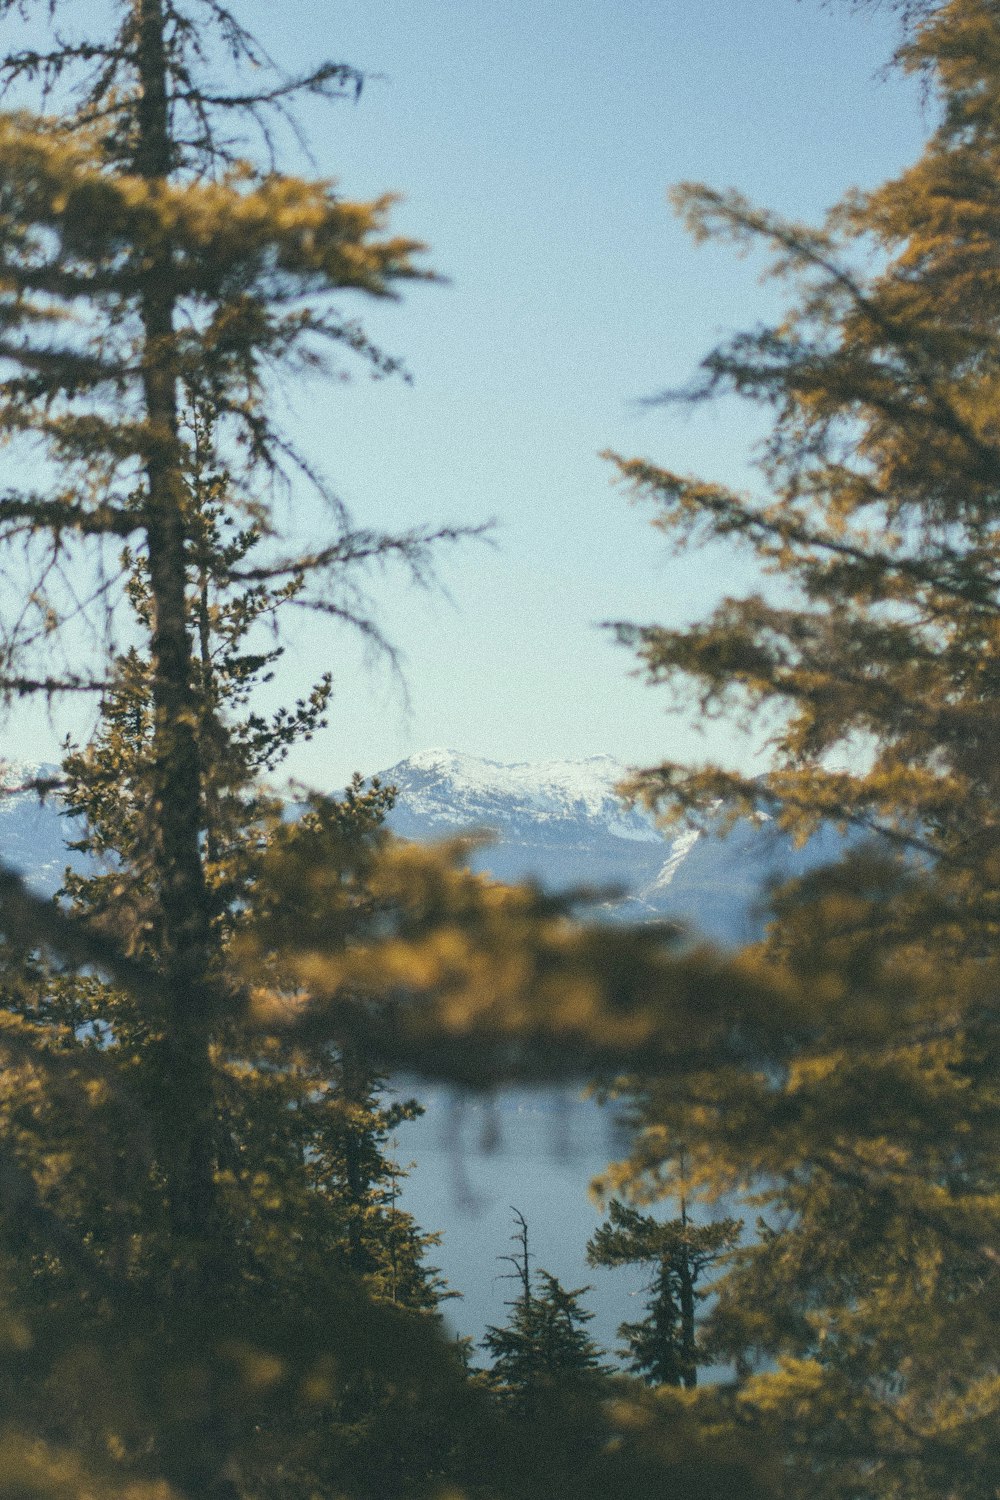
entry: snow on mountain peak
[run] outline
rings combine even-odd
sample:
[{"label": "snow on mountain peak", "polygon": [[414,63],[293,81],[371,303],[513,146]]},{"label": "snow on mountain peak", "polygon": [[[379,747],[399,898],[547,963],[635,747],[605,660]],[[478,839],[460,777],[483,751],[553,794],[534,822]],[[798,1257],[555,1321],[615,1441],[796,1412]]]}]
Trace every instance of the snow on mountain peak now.
[{"label": "snow on mountain peak", "polygon": [[675,876],[702,835],[698,828],[684,828],[673,838],[667,859],[655,879],[643,892],[643,897],[647,900],[661,892],[673,882]]},{"label": "snow on mountain peak", "polygon": [[23,795],[26,789],[39,781],[50,781],[60,775],[60,767],[47,762],[5,759],[0,758],[0,799],[9,800],[13,796]]},{"label": "snow on mountain peak", "polygon": [[415,754],[381,774],[381,780],[399,787],[400,801],[413,815],[453,826],[487,826],[530,818],[533,822],[596,821],[616,837],[647,842],[661,842],[661,836],[646,811],[626,808],[615,790],[628,769],[610,755],[599,755],[580,760],[558,760],[535,763],[502,763],[446,749],[429,749]]}]

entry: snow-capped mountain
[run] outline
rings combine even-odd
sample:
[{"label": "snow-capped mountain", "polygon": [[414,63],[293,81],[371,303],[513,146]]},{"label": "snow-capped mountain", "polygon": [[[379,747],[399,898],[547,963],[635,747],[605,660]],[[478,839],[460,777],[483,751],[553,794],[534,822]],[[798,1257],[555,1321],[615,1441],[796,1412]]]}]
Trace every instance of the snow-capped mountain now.
[{"label": "snow-capped mountain", "polygon": [[383,779],[396,785],[401,793],[396,818],[401,830],[407,819],[422,830],[430,826],[450,829],[493,825],[534,835],[540,827],[555,836],[583,827],[603,827],[610,836],[636,842],[661,844],[661,838],[645,811],[625,808],[615,789],[626,768],[606,754],[582,760],[505,764],[447,750],[430,750],[418,753],[381,774]]},{"label": "snow-capped mountain", "polygon": [[[494,841],[472,852],[473,865],[504,881],[534,877],[553,890],[587,887],[598,891],[597,915],[635,920],[671,918],[720,941],[739,944],[761,932],[761,900],[770,883],[836,857],[843,842],[832,830],[824,830],[799,851],[767,818],[745,819],[721,837],[709,817],[700,828],[661,831],[646,810],[626,807],[615,791],[628,769],[609,755],[575,761],[505,764],[447,750],[428,750],[417,754],[380,773],[380,780],[398,789],[390,824],[403,837],[428,841],[467,831],[487,831]],[[49,894],[60,886],[65,869],[81,859],[65,847],[80,831],[53,793],[40,803],[31,783],[58,775],[58,768],[40,764],[0,764],[0,860],[26,875],[35,890]]]},{"label": "snow-capped mountain", "polygon": [[447,750],[422,751],[379,774],[381,782],[397,787],[397,801],[389,822],[402,836],[419,840],[447,837],[461,831],[486,830],[495,841],[472,854],[473,865],[501,880],[534,877],[554,889],[582,886],[616,889],[618,895],[603,904],[601,912],[634,920],[670,918],[723,942],[747,942],[760,933],[762,900],[769,885],[836,857],[844,845],[839,835],[825,828],[801,850],[766,817],[742,820],[724,835],[709,816],[699,828],[661,831],[646,810],[625,807],[615,791],[628,769],[612,757],[508,765]]},{"label": "snow-capped mountain", "polygon": [[80,857],[66,847],[80,833],[76,820],[66,816],[57,795],[53,794],[40,798],[36,785],[60,777],[59,767],[48,763],[2,761],[0,765],[0,862],[25,876],[32,888],[42,894],[53,894],[61,885],[66,867],[78,865]]},{"label": "snow-capped mountain", "polygon": [[555,888],[585,885],[630,890],[654,876],[664,861],[664,839],[645,812],[626,809],[614,790],[625,769],[607,755],[586,760],[507,765],[449,751],[432,750],[417,754],[379,774],[382,781],[397,788],[397,801],[388,821],[399,835],[421,841],[452,836],[464,831],[486,831],[496,842],[472,854],[472,865],[503,881],[534,877]]}]

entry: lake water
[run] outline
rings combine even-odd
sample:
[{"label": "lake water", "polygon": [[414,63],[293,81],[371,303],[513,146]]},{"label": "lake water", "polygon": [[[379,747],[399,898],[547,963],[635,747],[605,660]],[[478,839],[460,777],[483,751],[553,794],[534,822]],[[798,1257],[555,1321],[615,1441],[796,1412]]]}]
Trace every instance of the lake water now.
[{"label": "lake water", "polygon": [[[462,1299],[445,1303],[445,1318],[453,1331],[480,1339],[487,1324],[504,1325],[509,1313],[504,1304],[516,1295],[516,1286],[504,1277],[512,1268],[496,1258],[512,1251],[513,1205],[527,1218],[533,1265],[557,1276],[566,1288],[593,1286],[581,1303],[596,1315],[588,1330],[605,1349],[615,1349],[618,1323],[638,1317],[648,1272],[642,1268],[594,1269],[585,1264],[586,1243],[603,1216],[587,1192],[592,1179],[622,1151],[623,1137],[611,1110],[569,1094],[505,1093],[490,1105],[441,1092],[414,1090],[427,1109],[423,1118],[398,1129],[394,1154],[403,1166],[416,1163],[403,1186],[402,1203],[424,1230],[444,1230],[444,1242],[430,1257]],[[677,1210],[668,1202],[657,1211],[666,1217]]]}]

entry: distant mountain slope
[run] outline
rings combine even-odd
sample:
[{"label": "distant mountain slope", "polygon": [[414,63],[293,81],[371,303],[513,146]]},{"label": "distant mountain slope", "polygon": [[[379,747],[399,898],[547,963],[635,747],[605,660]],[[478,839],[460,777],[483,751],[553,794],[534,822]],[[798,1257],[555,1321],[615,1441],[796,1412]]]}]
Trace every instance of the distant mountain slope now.
[{"label": "distant mountain slope", "polygon": [[486,831],[495,836],[495,844],[475,853],[471,863],[502,881],[535,877],[558,890],[581,884],[630,890],[656,876],[664,861],[664,839],[644,812],[625,810],[613,789],[625,768],[605,755],[584,761],[507,765],[444,750],[419,753],[381,773],[381,780],[397,787],[398,799],[388,821],[401,836],[421,841],[451,836],[464,831]]},{"label": "distant mountain slope", "polygon": [[[614,790],[628,769],[611,757],[508,765],[447,750],[427,750],[380,773],[381,781],[395,785],[398,795],[389,823],[403,837],[425,841],[475,830],[490,831],[496,842],[473,853],[472,865],[502,880],[533,878],[556,890],[585,885],[606,893],[600,913],[634,920],[677,919],[720,942],[737,943],[753,939],[761,930],[760,905],[768,884],[837,857],[844,840],[831,829],[824,829],[800,850],[766,818],[745,819],[720,838],[709,816],[702,827],[663,834],[644,810],[625,808]],[[65,816],[55,795],[41,802],[26,786],[35,778],[59,774],[55,766],[21,763],[0,767],[0,859],[25,875],[36,890],[50,894],[60,886],[66,866],[81,862],[65,845],[79,835],[79,824]]]},{"label": "distant mountain slope", "polygon": [[45,895],[54,893],[61,886],[67,865],[78,867],[81,857],[67,849],[67,842],[79,837],[79,822],[64,815],[59,798],[51,794],[42,801],[34,790],[28,789],[32,782],[59,777],[59,767],[47,763],[3,762],[0,766],[0,861],[24,876],[33,889]]},{"label": "distant mountain slope", "polygon": [[534,841],[542,829],[545,837],[572,838],[599,828],[611,836],[630,842],[661,844],[661,839],[646,812],[624,807],[614,788],[626,770],[607,754],[579,761],[505,764],[447,750],[427,750],[402,761],[381,776],[396,785],[401,793],[397,816],[402,833],[406,819],[422,830],[428,826],[504,826],[508,837],[521,836]]},{"label": "distant mountain slope", "polygon": [[760,934],[762,900],[769,885],[836,858],[845,842],[833,829],[823,829],[801,850],[766,817],[742,820],[723,836],[709,816],[701,828],[662,833],[646,811],[624,808],[614,789],[628,769],[608,755],[580,761],[504,764],[447,750],[420,752],[379,774],[382,781],[397,788],[397,802],[390,817],[391,826],[404,837],[424,841],[470,830],[488,830],[496,841],[473,855],[473,866],[505,881],[533,877],[556,890],[581,885],[618,888],[620,895],[605,911],[633,920],[664,918],[680,921],[720,941],[740,944]]}]

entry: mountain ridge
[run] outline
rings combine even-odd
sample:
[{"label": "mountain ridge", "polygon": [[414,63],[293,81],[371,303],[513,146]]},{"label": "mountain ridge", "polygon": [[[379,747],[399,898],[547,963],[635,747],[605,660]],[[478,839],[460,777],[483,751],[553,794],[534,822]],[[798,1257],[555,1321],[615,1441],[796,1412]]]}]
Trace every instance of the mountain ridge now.
[{"label": "mountain ridge", "polygon": [[[598,892],[590,912],[602,919],[674,921],[718,942],[734,945],[754,940],[764,929],[763,902],[768,886],[838,857],[846,841],[831,828],[823,828],[801,849],[765,815],[738,820],[729,830],[709,811],[699,823],[664,832],[646,808],[625,805],[615,789],[630,769],[608,754],[581,759],[507,763],[452,750],[428,748],[376,774],[380,782],[398,789],[388,825],[400,836],[424,842],[484,830],[493,841],[469,850],[471,867],[502,881],[533,879],[556,891],[585,888]],[[83,868],[83,857],[65,847],[82,832],[79,821],[66,815],[56,792],[39,801],[30,782],[59,775],[58,768],[37,760],[0,763],[0,859],[24,875],[34,890],[51,895],[61,884],[66,867]]]},{"label": "mountain ridge", "polygon": [[846,839],[831,827],[823,827],[801,848],[763,812],[727,827],[710,809],[695,823],[664,831],[646,808],[624,805],[616,790],[630,769],[609,755],[562,761],[504,763],[449,750],[422,751],[379,773],[378,780],[397,789],[397,801],[387,821],[398,834],[421,842],[462,832],[488,832],[494,841],[469,853],[471,866],[502,881],[535,879],[556,890],[585,886],[618,891],[599,904],[600,916],[638,921],[667,919],[730,946],[756,940],[764,928],[763,904],[769,886],[839,857]]}]

